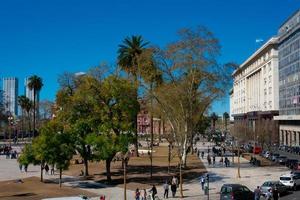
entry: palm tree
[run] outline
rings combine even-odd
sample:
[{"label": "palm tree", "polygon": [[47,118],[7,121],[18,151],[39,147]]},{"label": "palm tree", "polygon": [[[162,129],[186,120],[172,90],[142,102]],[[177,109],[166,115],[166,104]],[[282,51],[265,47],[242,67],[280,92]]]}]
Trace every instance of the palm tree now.
[{"label": "palm tree", "polygon": [[227,130],[227,123],[229,118],[229,114],[226,112],[224,112],[223,115],[223,117],[225,125],[225,130]]},{"label": "palm tree", "polygon": [[33,90],[33,97],[34,95],[33,104],[33,109],[34,107],[33,114],[33,138],[36,130],[36,116],[37,108],[36,103],[38,91],[39,92],[43,86],[42,78],[41,78],[36,75],[34,75],[30,77],[29,78],[28,86],[30,90]]},{"label": "palm tree", "polygon": [[[145,50],[148,43],[143,41],[142,36],[132,36],[130,37],[126,37],[123,42],[123,43],[119,45],[118,54],[118,65],[131,76],[132,76],[134,83],[135,84],[137,85],[138,76],[140,75],[139,70],[139,63],[138,61],[139,57],[143,52]],[[138,145],[137,124],[137,117],[136,115],[134,124],[135,138],[135,144],[136,154],[138,157]],[[136,92],[136,99],[138,95],[136,90]]]},{"label": "palm tree", "polygon": [[210,117],[212,121],[212,127],[214,132],[215,130],[215,125],[217,124],[215,124],[218,119],[218,115],[214,112],[213,112]]},{"label": "palm tree", "polygon": [[22,110],[22,116],[24,121],[25,117],[24,119],[25,112],[27,114],[29,131],[31,131],[31,125],[30,116],[30,112],[33,107],[33,104],[31,100],[25,96],[23,95],[22,95],[18,97],[18,103],[20,106]]}]

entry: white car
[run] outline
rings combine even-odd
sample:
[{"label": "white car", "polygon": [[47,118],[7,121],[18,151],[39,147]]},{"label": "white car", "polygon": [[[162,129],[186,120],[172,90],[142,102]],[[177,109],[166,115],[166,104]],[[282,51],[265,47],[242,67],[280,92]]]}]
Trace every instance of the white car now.
[{"label": "white car", "polygon": [[281,183],[289,187],[289,188],[293,188],[295,191],[299,185],[300,187],[300,175],[291,174],[287,174],[285,175],[280,176],[280,178],[279,178]]}]

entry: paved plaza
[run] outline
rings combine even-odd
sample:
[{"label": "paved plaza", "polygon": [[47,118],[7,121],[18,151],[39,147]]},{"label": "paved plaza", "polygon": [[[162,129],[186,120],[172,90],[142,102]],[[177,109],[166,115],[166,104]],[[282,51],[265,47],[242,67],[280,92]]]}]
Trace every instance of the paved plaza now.
[{"label": "paved plaza", "polygon": [[[224,166],[219,164],[219,158],[217,157],[215,166],[208,166],[206,157],[202,160],[210,176],[210,199],[218,199],[221,186],[225,183],[238,183],[246,185],[249,189],[253,190],[257,185],[261,185],[264,181],[271,180],[278,180],[279,176],[290,172],[286,167],[275,166],[277,167],[254,167],[249,164],[249,161],[243,158],[240,159],[241,163],[241,178],[237,178],[237,167],[236,169],[237,158],[235,158],[235,163],[227,168]],[[108,187],[103,184],[97,183],[93,181],[83,181],[74,177],[64,176],[65,185],[75,187],[92,192],[98,195],[106,195],[106,199],[115,200],[123,199],[123,188],[117,187]],[[0,169],[0,181],[9,180],[20,179],[32,176],[40,177],[40,170],[39,166],[34,166],[30,165],[27,173],[20,172],[17,161],[14,159],[7,159],[1,155],[0,160],[1,171]],[[194,200],[207,199],[207,197],[202,190],[199,181],[201,177],[194,177],[196,178],[184,184],[184,191],[185,199]],[[206,156],[208,147],[212,147],[212,144],[207,143],[203,144],[198,142],[197,147],[200,151],[205,151]],[[163,189],[162,185],[157,185],[159,198],[163,198]],[[134,191],[128,189],[127,194],[128,199],[134,199]],[[46,179],[56,180],[58,177],[57,175],[53,176],[45,175]],[[177,200],[181,198],[173,198]],[[177,191],[177,196],[180,194]]]}]

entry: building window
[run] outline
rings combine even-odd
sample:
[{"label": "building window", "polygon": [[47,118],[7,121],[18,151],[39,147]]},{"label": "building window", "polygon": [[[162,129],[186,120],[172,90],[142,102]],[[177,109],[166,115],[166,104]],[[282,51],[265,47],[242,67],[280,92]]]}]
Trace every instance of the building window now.
[{"label": "building window", "polygon": [[272,87],[269,87],[269,94],[272,94]]}]

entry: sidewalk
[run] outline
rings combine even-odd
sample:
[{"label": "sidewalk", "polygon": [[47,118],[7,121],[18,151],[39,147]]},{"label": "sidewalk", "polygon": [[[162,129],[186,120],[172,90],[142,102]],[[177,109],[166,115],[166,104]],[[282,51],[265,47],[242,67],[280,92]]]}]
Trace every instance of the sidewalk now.
[{"label": "sidewalk", "polygon": [[220,157],[216,157],[216,162],[215,166],[211,165],[209,166],[206,158],[207,152],[208,147],[212,148],[213,144],[211,143],[205,143],[205,145],[197,143],[197,147],[200,151],[204,151],[205,153],[204,159],[202,161],[206,168],[208,172],[210,179],[210,193],[213,200],[219,198],[219,193],[221,188],[223,184],[228,183],[235,183],[242,184],[246,186],[253,191],[257,186],[261,186],[265,181],[279,180],[279,176],[283,174],[290,173],[290,171],[285,167],[280,166],[262,167],[255,167],[250,165],[249,161],[241,157],[240,158],[240,172],[241,178],[237,178],[237,162],[238,158],[236,156],[234,159],[234,164],[232,164],[232,157],[229,158],[230,162],[230,167],[226,167],[219,164]]}]

